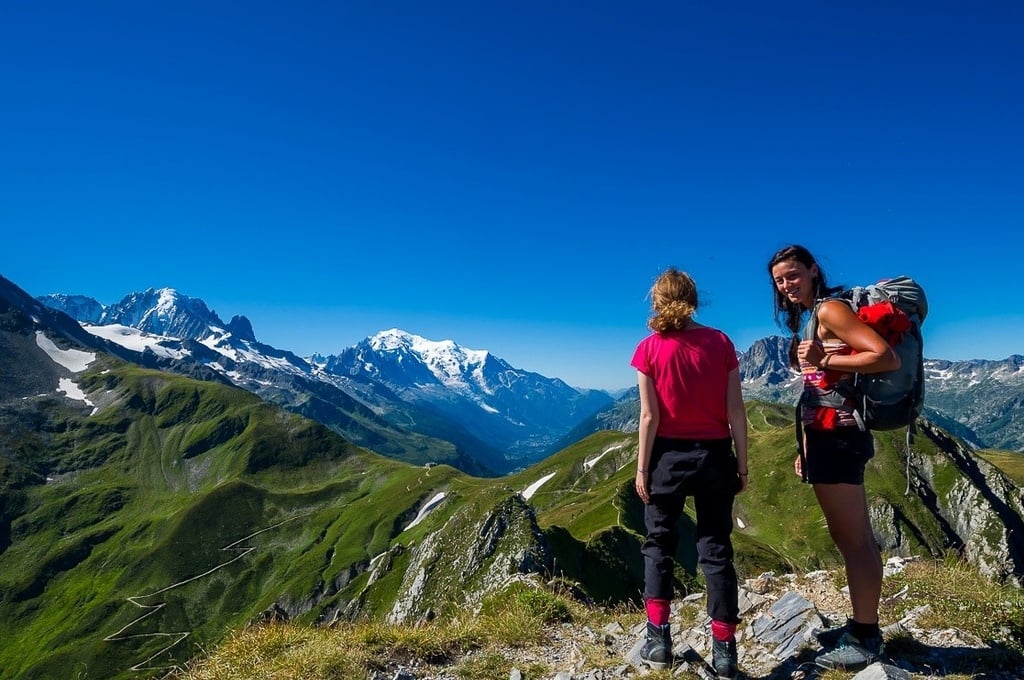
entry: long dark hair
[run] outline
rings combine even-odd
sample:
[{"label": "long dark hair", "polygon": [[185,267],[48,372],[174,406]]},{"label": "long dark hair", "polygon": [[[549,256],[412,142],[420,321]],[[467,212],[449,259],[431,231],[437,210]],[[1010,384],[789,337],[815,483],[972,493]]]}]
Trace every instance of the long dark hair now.
[{"label": "long dark hair", "polygon": [[783,248],[772,256],[767,267],[773,292],[773,301],[774,317],[777,325],[790,331],[792,335],[789,351],[790,365],[798,366],[796,351],[799,343],[802,317],[806,310],[801,304],[793,302],[779,290],[775,283],[772,271],[775,266],[782,262],[793,260],[801,263],[809,269],[817,263],[818,273],[815,279],[815,299],[821,299],[835,294],[842,290],[842,286],[829,287],[824,270],[807,248],[800,245],[793,244]]}]

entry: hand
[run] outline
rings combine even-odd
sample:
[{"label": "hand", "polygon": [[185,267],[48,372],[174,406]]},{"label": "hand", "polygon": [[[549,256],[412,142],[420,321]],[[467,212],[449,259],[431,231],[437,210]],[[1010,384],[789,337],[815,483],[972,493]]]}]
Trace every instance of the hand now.
[{"label": "hand", "polygon": [[739,487],[737,491],[737,495],[745,491],[748,486],[749,479],[749,475],[741,475],[737,473],[739,481]]},{"label": "hand", "polygon": [[803,478],[802,469],[802,463],[801,456],[798,454],[795,459],[794,464],[794,468],[796,475],[802,479]]},{"label": "hand", "polygon": [[800,360],[813,366],[820,367],[824,360],[825,354],[824,348],[820,342],[815,340],[804,340],[799,343],[797,354]]},{"label": "hand", "polygon": [[650,495],[648,483],[648,473],[646,472],[637,471],[636,475],[635,486],[637,492],[644,504],[649,504],[650,500]]}]

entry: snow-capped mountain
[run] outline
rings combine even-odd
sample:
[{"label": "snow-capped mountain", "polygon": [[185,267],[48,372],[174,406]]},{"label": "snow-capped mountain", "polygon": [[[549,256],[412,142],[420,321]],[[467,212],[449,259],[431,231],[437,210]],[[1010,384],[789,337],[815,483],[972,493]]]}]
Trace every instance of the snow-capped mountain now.
[{"label": "snow-capped mountain", "polygon": [[113,305],[105,306],[90,297],[79,295],[51,294],[36,298],[43,304],[62,311],[82,323],[98,326],[121,326],[138,330],[148,335],[164,338],[184,339],[188,338],[202,341],[206,344],[213,344],[229,335],[238,340],[256,342],[250,322],[244,316],[236,316],[227,324],[200,299],[186,296],[171,288],[150,289],[130,294]]},{"label": "snow-capped mountain", "polygon": [[[220,379],[257,394],[263,398],[325,424],[357,444],[412,463],[442,462],[481,476],[501,470],[502,453],[453,425],[445,428],[433,414],[423,414],[377,384],[361,385],[351,380],[326,373],[292,353],[256,341],[249,320],[238,316],[226,325],[203,301],[180,294],[171,289],[154,289],[129,295],[109,308],[82,296],[47,295],[37,299],[67,313],[90,313],[76,329],[97,343],[124,351],[118,355],[143,365],[209,379]],[[409,426],[419,422],[430,423],[419,431]],[[175,336],[186,331],[195,335]]]},{"label": "snow-capped mountain", "polygon": [[138,352],[149,352],[159,357],[172,360],[198,360],[232,378],[231,368],[240,363],[253,363],[267,369],[296,374],[309,373],[310,365],[296,355],[259,343],[255,338],[251,324],[245,316],[236,316],[227,324],[200,299],[186,296],[171,288],[151,289],[130,294],[114,305],[106,306],[87,296],[55,294],[40,296],[37,300],[78,320],[91,333]]},{"label": "snow-capped mountain", "polygon": [[[85,296],[43,295],[39,301],[69,314],[82,314],[82,326],[91,334],[141,354],[173,370],[197,364],[258,395],[327,424],[356,442],[387,454],[395,453],[393,440],[362,431],[363,421],[380,421],[453,446],[455,450],[439,459],[474,473],[501,473],[549,454],[551,445],[581,420],[612,400],[601,391],[578,391],[559,380],[516,369],[486,351],[466,349],[449,340],[434,342],[396,329],[382,332],[335,356],[313,356],[309,360],[256,341],[250,322],[240,315],[225,324],[203,301],[168,288],[132,293],[108,308]],[[403,453],[408,460],[411,450],[421,450],[420,456],[438,460],[438,444],[408,443]]]},{"label": "snow-capped mountain", "polygon": [[969,429],[975,444],[1024,452],[1024,356],[1013,355],[1003,360],[973,360],[963,361],[925,360],[926,384],[925,405],[943,417]]},{"label": "snow-capped mountain", "polygon": [[395,328],[368,338],[336,355],[321,358],[325,372],[382,383],[409,402],[428,405],[439,410],[485,441],[492,441],[515,459],[535,460],[579,422],[613,401],[606,393],[592,390],[580,391],[561,381],[516,368],[485,350],[467,349],[450,340],[433,341]]}]

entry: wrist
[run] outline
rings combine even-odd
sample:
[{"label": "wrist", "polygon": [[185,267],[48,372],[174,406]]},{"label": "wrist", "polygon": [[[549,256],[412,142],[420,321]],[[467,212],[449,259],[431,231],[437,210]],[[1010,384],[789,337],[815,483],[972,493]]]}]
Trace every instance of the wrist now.
[{"label": "wrist", "polygon": [[738,474],[740,476],[748,476],[748,471],[738,471],[737,475]]},{"label": "wrist", "polygon": [[637,470],[638,473],[645,473],[649,470],[646,468],[642,468],[638,467]]}]

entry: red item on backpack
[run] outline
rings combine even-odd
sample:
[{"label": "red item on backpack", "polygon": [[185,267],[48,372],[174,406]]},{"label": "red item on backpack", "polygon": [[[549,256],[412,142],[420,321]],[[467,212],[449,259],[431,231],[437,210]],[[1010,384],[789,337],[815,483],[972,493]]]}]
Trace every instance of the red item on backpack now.
[{"label": "red item on backpack", "polygon": [[885,301],[861,307],[857,312],[858,318],[871,327],[891,346],[897,345],[902,341],[904,333],[911,329],[912,323],[906,313],[894,306],[891,302]]}]

